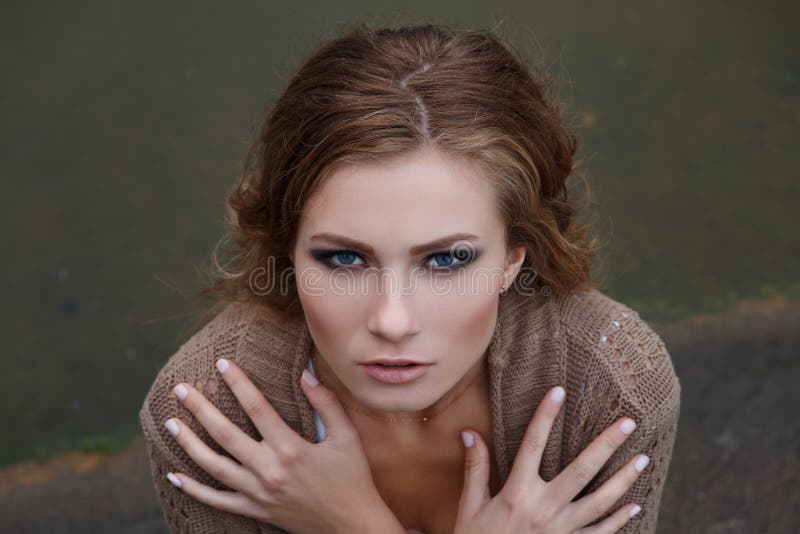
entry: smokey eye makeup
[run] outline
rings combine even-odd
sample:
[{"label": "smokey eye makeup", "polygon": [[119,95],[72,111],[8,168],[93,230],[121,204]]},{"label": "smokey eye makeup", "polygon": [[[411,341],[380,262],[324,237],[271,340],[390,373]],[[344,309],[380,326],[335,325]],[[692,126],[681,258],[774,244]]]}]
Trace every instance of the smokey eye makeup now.
[{"label": "smokey eye makeup", "polygon": [[[482,253],[482,249],[466,249],[462,248],[455,251],[445,250],[433,253],[427,256],[423,263],[423,268],[435,271],[451,272],[460,269],[477,260]],[[311,249],[310,253],[312,257],[327,267],[336,269],[367,266],[361,254],[355,251],[346,249]]]}]

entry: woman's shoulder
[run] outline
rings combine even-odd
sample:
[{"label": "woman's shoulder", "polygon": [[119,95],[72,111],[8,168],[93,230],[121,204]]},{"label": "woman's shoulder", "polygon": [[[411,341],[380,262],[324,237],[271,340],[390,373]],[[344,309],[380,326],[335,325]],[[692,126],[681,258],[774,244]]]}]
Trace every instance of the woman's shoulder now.
[{"label": "woman's shoulder", "polygon": [[679,409],[681,387],[669,352],[662,338],[635,310],[594,288],[559,300],[558,309],[568,348],[568,369],[581,393],[598,406],[604,406],[604,400],[611,399],[611,412],[621,410],[643,417],[656,418],[673,416]]},{"label": "woman's shoulder", "polygon": [[636,429],[614,453],[599,472],[576,498],[594,492],[637,454],[644,453],[651,459],[646,469],[610,509],[615,510],[629,501],[642,505],[643,513],[624,528],[625,532],[654,532],[657,520],[659,503],[672,455],[679,421],[681,387],[665,342],[634,309],[594,289],[572,295],[557,302],[568,348],[566,361],[567,399],[564,415],[559,467],[550,472],[551,477],[570,463],[602,432],[621,417],[631,417],[636,423]]},{"label": "woman's shoulder", "polygon": [[515,370],[527,369],[529,373],[559,375],[566,380],[568,396],[590,394],[598,401],[601,395],[613,398],[640,414],[662,409],[671,410],[677,409],[680,393],[680,384],[665,343],[649,324],[643,320],[637,311],[595,289],[564,294],[538,294],[530,296],[513,296],[502,305],[500,318],[502,335],[496,345],[504,356],[515,360]]},{"label": "woman's shoulder", "polygon": [[240,303],[230,303],[226,307],[179,346],[158,371],[146,395],[139,414],[147,439],[157,439],[153,434],[166,418],[176,415],[178,403],[171,389],[179,382],[189,383],[205,394],[210,389],[215,389],[212,379],[216,359],[234,356],[243,333],[253,318],[253,311],[250,306]]},{"label": "woman's shoulder", "polygon": [[235,302],[228,304],[208,322],[186,340],[167,360],[158,372],[139,411],[140,424],[143,432],[153,481],[171,531],[192,531],[203,528],[215,531],[260,532],[254,520],[224,512],[201,503],[171,485],[166,478],[167,472],[180,472],[211,488],[225,490],[225,486],[195,463],[164,427],[165,420],[177,416],[207,445],[217,453],[230,457],[229,453],[214,441],[205,429],[174,395],[172,388],[180,382],[189,383],[197,389],[229,419],[255,439],[259,439],[256,431],[230,390],[223,384],[215,365],[217,358],[238,359],[248,338],[252,337],[254,331],[261,333],[268,330],[257,305]]},{"label": "woman's shoulder", "polygon": [[186,415],[180,402],[175,398],[172,388],[180,382],[191,384],[231,420],[246,425],[247,421],[246,415],[220,377],[215,364],[218,359],[225,358],[236,362],[258,386],[269,378],[269,368],[261,369],[259,365],[269,365],[267,354],[274,354],[288,357],[289,352],[296,344],[297,330],[280,321],[276,316],[255,303],[231,302],[180,346],[167,360],[156,375],[140,409],[139,415],[142,428],[148,441],[159,442],[168,437],[163,428],[163,422],[170,417]]},{"label": "woman's shoulder", "polygon": [[182,343],[178,348],[165,362],[157,374],[153,386],[160,384],[169,385],[173,378],[194,383],[195,380],[206,377],[214,367],[215,359],[234,356],[245,331],[256,318],[257,314],[255,306],[239,302],[233,302],[227,304],[220,312]]}]

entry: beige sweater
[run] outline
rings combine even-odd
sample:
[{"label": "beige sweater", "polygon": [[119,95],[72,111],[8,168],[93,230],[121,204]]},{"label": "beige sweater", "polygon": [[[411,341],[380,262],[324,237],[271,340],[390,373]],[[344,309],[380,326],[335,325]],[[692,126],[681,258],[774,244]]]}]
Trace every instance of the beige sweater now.
[{"label": "beige sweater", "polygon": [[[594,491],[637,453],[649,454],[651,461],[630,489],[609,511],[608,515],[629,501],[643,508],[620,532],[655,533],[660,501],[671,458],[679,418],[680,384],[661,338],[633,310],[595,290],[564,296],[523,296],[512,293],[500,298],[496,329],[489,346],[490,392],[495,457],[502,483],[507,479],[522,437],[538,403],[550,387],[563,384],[568,395],[551,432],[539,473],[546,482],[553,479],[600,433],[622,415],[636,420],[637,428],[578,497]],[[213,488],[228,489],[197,466],[163,426],[166,419],[180,416],[213,450],[230,457],[197,422],[170,391],[177,382],[190,382],[231,420],[256,440],[262,439],[215,368],[215,361],[222,357],[236,361],[290,427],[310,442],[316,442],[314,411],[300,388],[300,375],[308,363],[313,343],[305,322],[280,322],[262,308],[251,304],[232,303],[182,345],[158,373],[140,411],[155,487],[171,532],[212,533],[286,533],[280,528],[208,507],[168,483],[167,472],[182,472]]]}]

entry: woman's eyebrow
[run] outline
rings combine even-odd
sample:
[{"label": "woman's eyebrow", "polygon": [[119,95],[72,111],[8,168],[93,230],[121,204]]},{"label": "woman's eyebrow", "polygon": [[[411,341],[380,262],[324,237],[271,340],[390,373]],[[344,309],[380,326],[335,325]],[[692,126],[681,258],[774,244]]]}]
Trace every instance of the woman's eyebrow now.
[{"label": "woman's eyebrow", "polygon": [[[476,235],[468,233],[456,233],[451,235],[439,238],[433,241],[423,244],[413,246],[410,250],[411,255],[414,255],[431,250],[446,248],[458,241],[474,241],[480,239]],[[367,244],[344,236],[326,232],[313,235],[310,239],[323,239],[339,245],[355,249],[374,256],[374,249]]]}]

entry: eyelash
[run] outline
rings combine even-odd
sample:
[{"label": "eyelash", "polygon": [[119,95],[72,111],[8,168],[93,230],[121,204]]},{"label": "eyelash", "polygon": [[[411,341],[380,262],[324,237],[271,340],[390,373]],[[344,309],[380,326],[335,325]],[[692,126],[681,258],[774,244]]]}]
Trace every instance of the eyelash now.
[{"label": "eyelash", "polygon": [[[331,258],[340,254],[351,254],[362,259],[361,255],[353,250],[342,249],[340,250],[320,250],[312,251],[312,256],[330,268],[348,268],[360,265],[352,264],[336,264],[331,262]],[[466,259],[454,264],[440,267],[426,267],[432,270],[446,272],[463,268],[467,265],[475,261],[480,254],[478,250],[470,253]],[[456,261],[459,261],[453,254],[448,251],[441,251],[430,254],[425,260],[426,264],[432,258],[443,256],[452,258]]]}]

